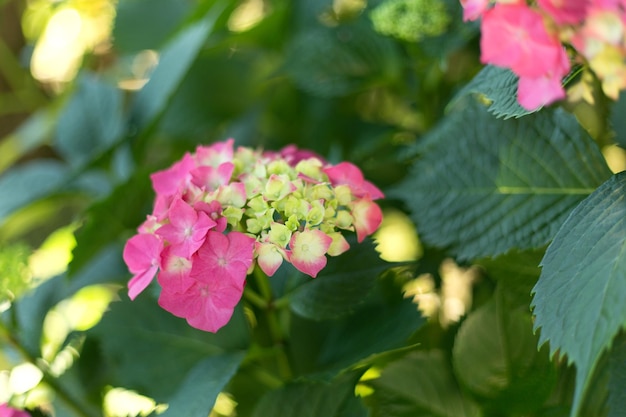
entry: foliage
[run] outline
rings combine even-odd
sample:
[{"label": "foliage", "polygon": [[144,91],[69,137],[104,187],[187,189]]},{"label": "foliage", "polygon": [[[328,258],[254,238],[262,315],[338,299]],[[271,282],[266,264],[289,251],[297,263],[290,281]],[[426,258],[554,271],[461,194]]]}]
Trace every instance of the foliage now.
[{"label": "foliage", "polygon": [[[626,408],[625,377],[626,270],[624,264],[626,175],[604,156],[607,147],[626,143],[623,93],[615,102],[605,97],[599,81],[587,84],[596,99],[594,107],[572,99],[529,111],[516,102],[517,76],[509,70],[480,64],[476,26],[462,21],[463,10],[457,1],[248,0],[240,2],[206,0],[60,1],[54,8],[41,2],[0,1],[2,14],[14,6],[24,21],[16,51],[0,37],[0,121],[9,123],[9,108],[21,117],[0,144],[0,402],[36,415],[83,417],[161,414],[176,416],[440,416],[620,416]],[[394,235],[396,247],[408,245],[401,233],[419,237],[419,256],[402,259],[377,251],[376,238],[350,242],[350,250],[329,260],[314,280],[285,262],[270,279],[258,271],[247,278],[246,290],[230,321],[215,334],[195,329],[157,306],[161,289],[156,281],[132,302],[126,287],[131,276],[123,262],[123,247],[154,207],[149,175],[170,166],[196,147],[232,138],[236,144],[278,150],[290,144],[312,150],[334,164],[351,160],[387,197],[378,201],[385,213],[401,213],[415,225]],[[79,73],[69,81],[34,78],[29,69],[13,64],[39,48],[57,16],[93,16],[115,3],[116,14],[103,45],[80,44]],[[23,364],[39,369],[25,377]],[[134,401],[114,400],[120,391]],[[594,74],[581,62],[585,78]]]}]

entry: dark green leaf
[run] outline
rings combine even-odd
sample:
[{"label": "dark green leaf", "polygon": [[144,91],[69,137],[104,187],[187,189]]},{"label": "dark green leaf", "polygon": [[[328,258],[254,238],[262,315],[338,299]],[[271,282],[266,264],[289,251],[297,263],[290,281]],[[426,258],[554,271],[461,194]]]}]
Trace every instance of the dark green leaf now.
[{"label": "dark green leaf", "polygon": [[151,188],[148,176],[142,169],[125,183],[118,186],[106,199],[96,202],[86,210],[84,223],[76,233],[77,244],[73,251],[73,259],[69,266],[69,274],[73,274],[90,262],[92,256],[106,246],[113,242],[119,243],[121,239],[127,237],[129,230],[134,230],[145,220],[145,216],[151,209],[150,205],[154,198],[154,194]]},{"label": "dark green leaf", "polygon": [[170,41],[162,51],[158,65],[152,74],[150,80],[138,93],[135,100],[133,110],[133,120],[141,129],[149,124],[163,112],[178,87],[203,46],[217,19],[225,6],[225,2],[217,2],[205,18],[186,28]]},{"label": "dark green leaf", "polygon": [[288,48],[286,58],[286,71],[299,87],[312,94],[323,97],[333,97],[345,95],[356,91],[372,83],[382,83],[392,81],[399,73],[399,58],[395,43],[375,33],[366,22],[358,22],[350,25],[341,25],[335,28],[327,28],[319,26],[314,29],[303,32],[293,38]]},{"label": "dark green leaf", "polygon": [[316,278],[308,281],[293,292],[290,296],[290,306],[293,311],[305,317],[318,320],[333,318],[350,313],[359,305],[363,303],[367,296],[374,286],[378,275],[389,266],[377,253],[372,242],[368,240],[360,244],[352,243],[349,251],[337,257],[330,257],[327,265]]},{"label": "dark green leaf", "polygon": [[69,163],[76,166],[80,166],[109,148],[119,139],[123,132],[124,126],[122,111],[122,92],[114,86],[106,83],[94,76],[83,74],[78,80],[76,90],[59,118],[56,133],[56,147]]},{"label": "dark green leaf", "polygon": [[131,302],[126,297],[121,301],[112,304],[100,323],[89,332],[91,336],[99,339],[105,359],[103,364],[109,373],[112,383],[139,391],[162,402],[173,395],[173,389],[183,382],[187,373],[202,360],[232,350],[246,349],[248,342],[248,328],[241,309],[237,309],[230,322],[216,334],[212,334],[193,329],[182,319],[175,317],[159,307],[156,301],[146,293]]},{"label": "dark green leaf", "polygon": [[347,319],[333,324],[322,346],[318,360],[319,364],[325,368],[340,369],[354,365],[368,358],[373,359],[378,354],[406,346],[411,335],[425,324],[425,319],[419,312],[416,305],[409,300],[406,299],[398,303],[386,304],[381,303],[368,306],[358,311]]},{"label": "dark green leaf", "polygon": [[603,351],[607,348],[626,321],[626,172],[614,176],[575,208],[550,245],[542,262],[542,273],[534,289],[533,307],[536,316],[535,329],[541,329],[540,344],[549,341],[552,354],[558,350],[575,364],[577,369],[576,388],[572,411],[572,417],[577,415],[595,367]]},{"label": "dark green leaf", "polygon": [[38,160],[14,167],[0,176],[0,219],[0,224],[4,221],[6,217],[14,211],[30,203],[59,191],[64,186],[68,176],[68,171],[67,167],[57,161],[47,160]]},{"label": "dark green leaf", "polygon": [[537,352],[537,338],[532,332],[531,316],[526,309],[511,309],[497,293],[496,298],[469,315],[462,324],[456,337],[453,352],[453,362],[455,371],[461,383],[475,395],[485,401],[487,408],[517,414],[529,414],[539,409],[550,394],[556,382],[556,368],[550,363],[547,348]]},{"label": "dark green leaf", "polygon": [[456,384],[442,352],[431,349],[431,351],[416,351],[393,363],[384,368],[380,378],[366,382],[374,388],[374,393],[366,399],[371,411],[371,417],[479,417],[478,407],[462,394]]},{"label": "dark green leaf", "polygon": [[425,149],[423,157],[415,163],[407,179],[390,194],[405,201],[412,211],[412,216],[424,241],[439,247],[447,247],[461,259],[470,259],[482,256],[496,256],[515,248],[521,249],[536,248],[546,245],[553,237],[571,210],[605,180],[610,176],[610,172],[596,144],[579,125],[573,116],[558,109],[554,111],[547,110],[520,119],[502,120],[496,119],[480,104],[471,100],[466,107],[449,115],[427,140],[430,146]]},{"label": "dark green leaf", "polygon": [[117,8],[115,22],[112,35],[116,49],[124,53],[141,51],[147,49],[158,49],[161,45],[181,23],[183,18],[190,12],[192,2],[188,0],[128,0],[120,2]]},{"label": "dark green leaf", "polygon": [[302,417],[366,417],[366,411],[360,402],[354,395],[354,390],[359,374],[349,373],[340,376],[329,383],[316,381],[303,381],[291,383],[275,391],[271,391],[262,398],[254,412],[253,417],[291,417],[295,416]]},{"label": "dark green leaf", "polygon": [[520,106],[517,100],[517,93],[518,77],[514,73],[507,69],[493,66],[486,66],[475,76],[473,80],[464,87],[452,100],[450,106],[453,107],[466,96],[472,94],[477,94],[483,97],[491,103],[487,109],[497,117],[505,119],[522,117],[535,112],[539,110],[530,111]]},{"label": "dark green leaf", "polygon": [[539,266],[541,260],[546,250],[541,249],[539,250],[531,250],[522,252],[514,250],[498,257],[480,260],[477,263],[486,269],[486,272],[489,277],[497,281],[499,288],[506,292],[511,301],[515,301],[518,305],[529,306],[531,299],[531,291],[540,276],[541,270]]},{"label": "dark green leaf", "polygon": [[626,90],[623,90],[620,94],[618,99],[613,105],[611,109],[611,124],[616,136],[615,139],[618,144],[626,149],[626,119],[623,114],[626,114]]},{"label": "dark green leaf", "polygon": [[210,412],[218,395],[236,372],[244,356],[244,353],[229,353],[208,358],[196,364],[188,374],[176,393],[169,401],[167,410],[160,415],[164,417],[206,417]]},{"label": "dark green leaf", "polygon": [[626,417],[626,390],[623,389],[626,387],[626,336],[622,333],[615,341],[610,352],[609,365],[609,397],[608,401],[609,413],[609,417]]}]

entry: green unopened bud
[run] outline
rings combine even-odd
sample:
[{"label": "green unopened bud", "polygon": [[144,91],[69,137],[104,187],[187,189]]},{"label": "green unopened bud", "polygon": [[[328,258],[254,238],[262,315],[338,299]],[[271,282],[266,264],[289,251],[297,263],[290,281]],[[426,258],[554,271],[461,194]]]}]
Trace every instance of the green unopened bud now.
[{"label": "green unopened bud", "polygon": [[325,211],[324,206],[321,201],[318,200],[311,203],[311,208],[306,217],[306,220],[309,225],[315,226],[321,223],[324,218]]}]

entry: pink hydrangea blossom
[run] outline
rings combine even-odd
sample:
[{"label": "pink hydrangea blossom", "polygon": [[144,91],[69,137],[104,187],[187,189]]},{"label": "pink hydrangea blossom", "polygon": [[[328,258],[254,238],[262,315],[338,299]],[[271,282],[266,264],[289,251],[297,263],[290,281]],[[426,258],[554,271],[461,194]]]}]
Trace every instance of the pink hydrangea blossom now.
[{"label": "pink hydrangea blossom", "polygon": [[295,268],[315,278],[327,264],[327,256],[338,256],[351,248],[343,233],[356,232],[359,243],[376,230],[382,219],[382,211],[373,200],[383,198],[383,192],[364,178],[360,168],[351,163],[330,164],[312,152],[289,146],[278,152],[267,152],[240,147],[235,150],[233,139],[208,146],[199,146],[194,154],[185,154],[181,160],[151,176],[156,195],[153,211],[138,228],[139,234],[130,238],[124,249],[124,259],[133,276],[128,285],[130,299],[134,298],[149,285],[156,273],[161,290],[158,302],[161,307],[199,329],[215,332],[229,321],[243,293],[247,276],[256,266],[268,276],[274,275],[283,262],[291,262]]},{"label": "pink hydrangea blossom", "polygon": [[10,407],[8,404],[4,403],[0,405],[0,417],[30,417],[30,414],[28,412]]},{"label": "pink hydrangea blossom", "polygon": [[561,99],[565,98],[566,94],[561,82],[562,76],[552,77],[545,77],[532,78],[526,77],[520,77],[518,85],[518,94],[517,96],[519,104],[527,110],[532,111]]}]

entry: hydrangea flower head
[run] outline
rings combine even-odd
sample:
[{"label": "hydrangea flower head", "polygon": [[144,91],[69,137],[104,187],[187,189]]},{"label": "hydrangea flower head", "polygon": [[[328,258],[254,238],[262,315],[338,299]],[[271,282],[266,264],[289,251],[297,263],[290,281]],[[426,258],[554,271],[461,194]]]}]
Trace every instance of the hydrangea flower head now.
[{"label": "hydrangea flower head", "polygon": [[337,256],[348,250],[350,246],[343,233],[355,232],[359,243],[377,229],[382,221],[382,212],[375,200],[382,198],[384,194],[365,178],[357,166],[346,161],[333,166],[314,153],[289,146],[278,152],[267,152],[244,147],[235,148],[233,139],[207,146],[199,146],[194,154],[186,154],[169,168],[152,174],[151,178],[156,195],[154,211],[138,229],[138,234],[129,239],[124,250],[124,259],[133,276],[129,283],[129,295],[132,300],[150,284],[155,275],[161,288],[158,304],[171,313],[186,320],[191,326],[214,333],[228,322],[243,293],[247,275],[257,266],[268,276],[272,276],[284,262],[291,263],[298,271],[315,278],[327,263],[327,256]]}]

